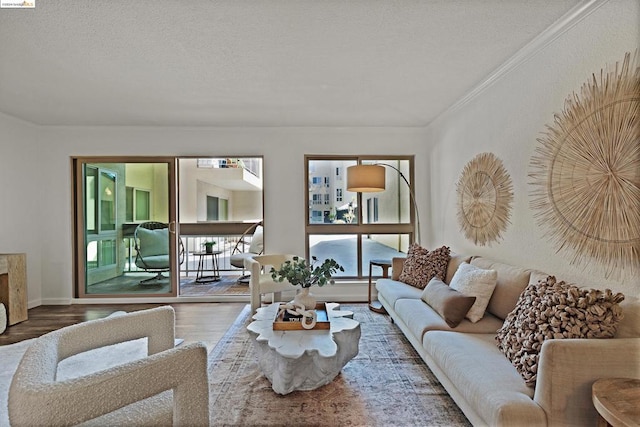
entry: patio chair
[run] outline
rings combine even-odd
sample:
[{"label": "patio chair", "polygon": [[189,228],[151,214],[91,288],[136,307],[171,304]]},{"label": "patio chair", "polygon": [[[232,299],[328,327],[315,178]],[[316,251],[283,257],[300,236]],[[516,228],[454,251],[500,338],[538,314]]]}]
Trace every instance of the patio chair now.
[{"label": "patio chair", "polygon": [[[150,221],[139,224],[134,233],[134,238],[136,254],[135,265],[147,272],[156,273],[153,277],[139,281],[140,285],[156,284],[169,278],[161,274],[170,270],[171,266],[169,252],[169,235],[168,224],[159,222]],[[184,248],[181,240],[179,238],[179,264],[182,264],[184,257]]]},{"label": "patio chair", "polygon": [[[235,267],[240,269],[245,270],[245,260],[253,257],[262,254],[264,249],[263,236],[263,229],[262,220],[260,222],[253,224],[245,230],[232,251],[230,258],[230,264]],[[249,283],[249,275],[244,275],[237,281],[244,283]],[[247,240],[251,237],[250,241]]]}]

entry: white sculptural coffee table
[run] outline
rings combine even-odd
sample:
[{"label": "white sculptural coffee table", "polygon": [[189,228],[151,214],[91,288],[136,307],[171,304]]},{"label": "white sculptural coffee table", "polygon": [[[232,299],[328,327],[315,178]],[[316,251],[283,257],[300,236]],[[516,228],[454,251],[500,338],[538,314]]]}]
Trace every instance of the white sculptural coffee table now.
[{"label": "white sculptural coffee table", "polygon": [[303,330],[287,331],[273,330],[273,323],[280,303],[276,303],[258,309],[253,317],[254,321],[247,327],[248,332],[256,338],[255,346],[260,368],[271,383],[274,392],[285,395],[295,390],[312,390],[330,383],[350,360],[357,355],[361,331],[359,322],[347,317],[353,316],[353,312],[337,310],[340,304],[332,303],[326,304],[330,325],[330,330]]}]

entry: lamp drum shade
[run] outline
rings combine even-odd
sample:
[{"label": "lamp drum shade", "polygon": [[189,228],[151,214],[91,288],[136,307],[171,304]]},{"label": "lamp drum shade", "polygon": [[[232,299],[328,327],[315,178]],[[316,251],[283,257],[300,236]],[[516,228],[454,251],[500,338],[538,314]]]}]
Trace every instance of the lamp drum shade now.
[{"label": "lamp drum shade", "polygon": [[380,192],[385,190],[385,167],[378,165],[356,165],[347,168],[347,191],[354,192]]}]

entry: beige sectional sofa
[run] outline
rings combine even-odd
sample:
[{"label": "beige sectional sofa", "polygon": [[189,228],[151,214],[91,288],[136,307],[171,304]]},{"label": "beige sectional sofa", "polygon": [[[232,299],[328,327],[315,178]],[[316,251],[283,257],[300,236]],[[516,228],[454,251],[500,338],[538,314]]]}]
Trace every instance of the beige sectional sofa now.
[{"label": "beige sectional sofa", "polygon": [[473,425],[506,426],[578,426],[595,425],[597,415],[591,400],[591,385],[597,378],[616,377],[640,378],[640,302],[629,295],[621,304],[624,315],[614,339],[566,339],[545,341],[542,347],[538,364],[538,377],[535,387],[529,387],[512,364],[497,346],[495,337],[505,318],[515,307],[520,295],[529,284],[547,278],[547,274],[505,264],[481,257],[453,255],[448,265],[445,282],[449,284],[460,263],[467,262],[483,269],[494,269],[498,272],[497,284],[483,318],[477,324],[465,319],[453,329],[428,305],[421,298],[422,290],[399,281],[404,258],[393,259],[392,278],[377,280],[378,298],[389,314]]}]

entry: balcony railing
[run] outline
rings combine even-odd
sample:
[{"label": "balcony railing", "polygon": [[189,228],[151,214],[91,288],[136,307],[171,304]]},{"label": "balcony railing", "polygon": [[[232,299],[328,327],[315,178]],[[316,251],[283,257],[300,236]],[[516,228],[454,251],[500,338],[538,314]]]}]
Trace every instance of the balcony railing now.
[{"label": "balcony railing", "polygon": [[[190,223],[180,224],[180,238],[182,239],[185,249],[185,258],[180,267],[180,275],[185,276],[196,272],[198,261],[198,257],[193,255],[194,252],[204,252],[204,248],[203,243],[209,241],[217,242],[213,247],[213,251],[218,252],[218,266],[221,273],[232,273],[236,272],[240,275],[243,271],[235,267],[230,264],[230,258],[234,249],[239,242],[238,249],[242,252],[248,251],[252,236],[251,234],[244,236],[244,232],[253,224],[250,222],[210,222],[205,223]],[[207,264],[204,271],[210,271],[211,265]]]}]

